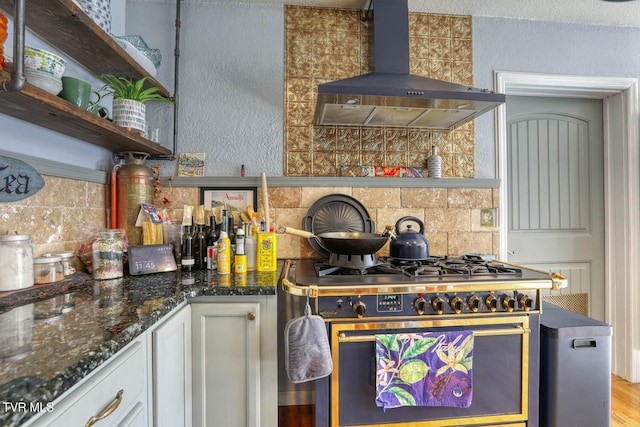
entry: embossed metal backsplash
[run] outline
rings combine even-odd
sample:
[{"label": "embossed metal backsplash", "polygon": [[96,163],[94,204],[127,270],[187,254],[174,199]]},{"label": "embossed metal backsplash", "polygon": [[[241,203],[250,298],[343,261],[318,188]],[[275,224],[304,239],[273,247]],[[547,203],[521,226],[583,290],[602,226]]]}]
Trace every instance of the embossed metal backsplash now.
[{"label": "embossed metal backsplash", "polygon": [[[343,166],[397,166],[424,167],[432,145],[437,146],[442,159],[442,177],[473,178],[475,170],[475,134],[473,121],[453,131],[445,131],[375,127],[313,126],[312,121],[316,102],[317,84],[352,77],[373,71],[373,61],[367,22],[362,19],[365,12],[356,10],[287,6],[285,10],[285,114],[284,172],[286,176],[340,176]],[[472,24],[469,16],[410,13],[410,73],[472,86],[473,82],[472,41]]]}]

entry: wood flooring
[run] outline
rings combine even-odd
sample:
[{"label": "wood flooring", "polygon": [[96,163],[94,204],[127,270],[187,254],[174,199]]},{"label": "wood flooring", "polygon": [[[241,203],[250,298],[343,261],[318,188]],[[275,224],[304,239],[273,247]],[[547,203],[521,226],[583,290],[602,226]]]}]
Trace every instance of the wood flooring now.
[{"label": "wood flooring", "polygon": [[[611,404],[612,408],[611,427],[640,427],[640,383],[632,384],[614,375],[612,378],[612,399]],[[302,406],[279,407],[279,427],[313,427],[314,409],[312,405]]]},{"label": "wood flooring", "polygon": [[630,383],[614,375],[612,378],[612,399],[611,404],[612,408],[611,427],[640,427],[640,383]]}]

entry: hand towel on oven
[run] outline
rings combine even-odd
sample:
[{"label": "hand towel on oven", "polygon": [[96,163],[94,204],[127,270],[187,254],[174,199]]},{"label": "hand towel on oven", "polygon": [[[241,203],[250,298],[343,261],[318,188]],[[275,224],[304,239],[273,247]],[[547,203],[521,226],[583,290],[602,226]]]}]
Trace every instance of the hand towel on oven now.
[{"label": "hand towel on oven", "polygon": [[427,406],[470,407],[472,398],[472,375],[473,331],[445,331],[441,332],[395,334],[384,334],[376,335],[376,405],[385,409],[406,406]]}]

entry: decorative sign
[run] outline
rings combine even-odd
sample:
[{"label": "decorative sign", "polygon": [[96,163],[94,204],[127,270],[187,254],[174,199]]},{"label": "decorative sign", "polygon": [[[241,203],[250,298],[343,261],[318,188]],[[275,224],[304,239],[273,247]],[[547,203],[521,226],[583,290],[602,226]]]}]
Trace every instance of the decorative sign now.
[{"label": "decorative sign", "polygon": [[32,167],[21,160],[0,155],[0,202],[12,202],[27,198],[33,195],[43,188],[45,184],[41,175]]},{"label": "decorative sign", "polygon": [[212,209],[218,207],[227,206],[229,210],[247,211],[248,206],[254,209],[257,207],[257,187],[244,187],[242,188],[200,188],[201,196],[201,202],[205,207],[205,209]]},{"label": "decorative sign", "polygon": [[129,271],[131,275],[138,275],[162,272],[175,271],[177,268],[173,253],[172,245],[168,244],[157,244],[155,245],[149,245],[129,246],[128,255]]}]

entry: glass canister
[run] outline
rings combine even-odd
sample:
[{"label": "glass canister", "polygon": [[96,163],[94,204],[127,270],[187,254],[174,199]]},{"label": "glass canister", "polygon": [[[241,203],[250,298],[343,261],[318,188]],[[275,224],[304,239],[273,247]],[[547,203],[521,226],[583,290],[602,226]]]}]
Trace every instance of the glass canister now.
[{"label": "glass canister", "polygon": [[30,235],[10,235],[0,235],[0,291],[5,291],[21,289],[30,287],[34,285],[33,264],[33,252]]},{"label": "glass canister", "polygon": [[67,252],[59,252],[53,255],[60,256],[62,259],[62,263],[64,271],[64,276],[71,276],[77,271],[76,266],[75,254],[72,250]]},{"label": "glass canister", "polygon": [[98,280],[119,278],[123,276],[123,243],[121,239],[119,230],[115,229],[99,230],[97,238],[93,244],[92,248],[93,258],[93,278]]},{"label": "glass canister", "polygon": [[35,284],[42,284],[56,282],[64,279],[64,270],[61,262],[62,258],[58,256],[44,256],[35,258],[34,259],[33,275]]},{"label": "glass canister", "polygon": [[75,273],[76,271],[75,253],[72,251],[65,252],[51,253],[43,254],[42,257],[60,257],[63,268],[64,276],[69,276]]}]

